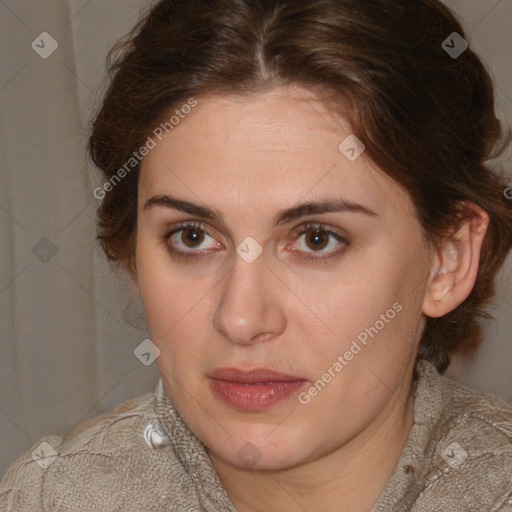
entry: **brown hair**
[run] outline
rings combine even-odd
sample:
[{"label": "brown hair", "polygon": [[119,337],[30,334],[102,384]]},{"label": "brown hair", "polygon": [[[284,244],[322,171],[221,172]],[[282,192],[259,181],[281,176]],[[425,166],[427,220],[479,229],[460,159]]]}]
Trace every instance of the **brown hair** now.
[{"label": "brown hair", "polygon": [[[504,136],[494,111],[493,84],[488,72],[470,47],[455,59],[441,45],[454,32],[468,40],[460,24],[449,9],[436,0],[257,0],[162,0],[151,9],[130,33],[109,52],[110,84],[94,123],[89,143],[92,160],[109,181],[143,144],[166,113],[193,97],[209,93],[248,94],[287,84],[299,84],[327,94],[346,107],[352,131],[366,146],[366,155],[409,192],[427,241],[434,244],[460,221],[462,199],[476,202],[491,216],[483,246],[478,277],[470,296],[455,310],[440,318],[428,318],[417,357],[429,359],[441,373],[447,368],[452,352],[475,350],[482,338],[478,317],[490,317],[483,308],[494,295],[494,279],[512,244],[512,209],[503,192],[506,186],[501,176],[487,162],[502,153],[510,138]],[[99,240],[113,267],[135,272],[138,164],[105,193],[97,215]]]}]

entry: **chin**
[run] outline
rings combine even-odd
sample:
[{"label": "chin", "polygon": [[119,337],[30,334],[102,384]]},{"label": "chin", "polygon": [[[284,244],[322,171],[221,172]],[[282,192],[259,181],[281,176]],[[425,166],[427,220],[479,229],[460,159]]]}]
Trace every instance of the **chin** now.
[{"label": "chin", "polygon": [[[279,436],[268,433],[273,430],[265,427],[265,434],[246,433],[242,435],[236,435],[226,440],[225,444],[212,443],[208,444],[210,451],[225,462],[236,467],[261,471],[274,471],[288,469],[304,462],[307,456],[304,452],[305,448],[304,443],[283,430]],[[297,452],[297,446],[301,446],[301,451]]]}]

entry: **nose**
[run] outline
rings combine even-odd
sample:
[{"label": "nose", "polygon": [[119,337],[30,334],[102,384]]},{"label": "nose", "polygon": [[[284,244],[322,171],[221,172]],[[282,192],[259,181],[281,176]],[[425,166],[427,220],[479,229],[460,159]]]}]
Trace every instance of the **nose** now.
[{"label": "nose", "polygon": [[234,344],[248,345],[273,339],[284,331],[286,324],[286,319],[283,307],[284,303],[280,299],[280,291],[279,281],[267,267],[265,256],[263,253],[255,262],[248,263],[236,254],[234,262],[226,278],[219,303],[214,314],[213,323],[216,330]]}]

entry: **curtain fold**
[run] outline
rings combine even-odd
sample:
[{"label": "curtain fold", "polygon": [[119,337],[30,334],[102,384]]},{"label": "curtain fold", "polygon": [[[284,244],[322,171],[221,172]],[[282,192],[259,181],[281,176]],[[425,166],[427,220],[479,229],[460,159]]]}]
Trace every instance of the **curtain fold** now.
[{"label": "curtain fold", "polygon": [[45,434],[63,434],[77,423],[111,408],[122,400],[151,390],[158,376],[155,366],[146,368],[133,356],[133,349],[147,336],[143,327],[135,330],[123,321],[124,310],[134,292],[127,280],[114,277],[96,245],[94,221],[96,202],[91,194],[98,177],[87,164],[85,151],[88,125],[94,98],[104,74],[104,63],[107,50],[133,22],[139,11],[141,2],[34,1],[0,3],[0,39],[2,46],[0,80],[0,153],[1,157],[0,196],[1,261],[0,266],[0,315],[2,355],[0,365],[0,476],[13,460]]}]

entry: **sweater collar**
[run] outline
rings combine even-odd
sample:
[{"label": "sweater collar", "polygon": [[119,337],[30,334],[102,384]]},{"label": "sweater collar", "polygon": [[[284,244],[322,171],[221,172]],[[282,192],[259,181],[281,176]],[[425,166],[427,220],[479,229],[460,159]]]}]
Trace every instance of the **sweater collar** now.
[{"label": "sweater collar", "polygon": [[411,429],[405,446],[393,473],[371,512],[405,512],[410,510],[426,483],[426,477],[434,450],[449,412],[448,398],[445,383],[447,379],[439,374],[436,368],[426,360],[419,360],[416,365],[417,381],[413,411],[414,423]]},{"label": "sweater collar", "polygon": [[164,388],[161,377],[157,383],[153,405],[158,423],[163,427],[168,436],[173,450],[192,480],[198,498],[205,510],[209,512],[215,512],[221,510],[228,512],[237,512],[221,483],[205,446],[190,429],[185,423],[175,408]]}]

